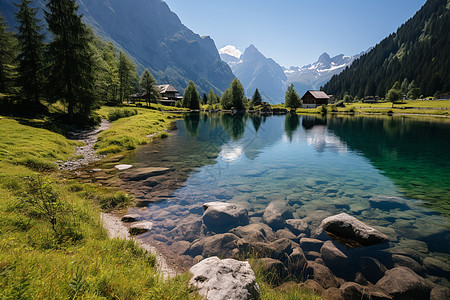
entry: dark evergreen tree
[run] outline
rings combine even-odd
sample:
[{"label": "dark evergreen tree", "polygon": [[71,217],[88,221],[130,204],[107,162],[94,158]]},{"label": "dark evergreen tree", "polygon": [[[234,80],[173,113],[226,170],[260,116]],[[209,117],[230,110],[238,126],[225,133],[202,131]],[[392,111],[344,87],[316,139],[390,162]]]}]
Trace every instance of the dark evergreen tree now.
[{"label": "dark evergreen tree", "polygon": [[258,90],[259,89],[256,89],[252,97],[252,104],[255,106],[261,105],[262,103],[262,99],[261,95]]},{"label": "dark evergreen tree", "polygon": [[203,93],[202,99],[202,103],[200,104],[204,105],[207,104],[208,100],[208,98],[206,94],[207,93]]},{"label": "dark evergreen tree", "polygon": [[299,107],[301,107],[301,100],[295,89],[293,84],[291,84],[288,88],[285,94],[285,107],[293,109],[295,109]]},{"label": "dark evergreen tree", "polygon": [[8,30],[8,26],[6,21],[0,13],[0,93],[7,93],[14,92],[13,88],[15,84],[15,81],[17,69],[17,41],[13,34]]},{"label": "dark evergreen tree", "polygon": [[39,103],[39,99],[43,78],[42,73],[44,54],[44,35],[40,32],[42,28],[39,24],[39,20],[36,18],[37,8],[31,8],[30,5],[33,0],[21,0],[20,4],[16,5],[19,9],[19,10],[16,16],[20,24],[18,31],[17,37],[19,44],[19,53],[18,57],[19,63],[19,83],[22,88],[22,92],[25,98],[35,106]]},{"label": "dark evergreen tree", "polygon": [[193,109],[199,109],[200,107],[200,97],[194,82],[190,81],[184,92],[182,103],[182,107]]},{"label": "dark evergreen tree", "polygon": [[223,109],[229,110],[230,109],[233,107],[232,93],[230,88],[229,88],[225,90],[225,91],[222,95],[220,99],[220,103]]},{"label": "dark evergreen tree", "polygon": [[449,39],[450,13],[447,0],[428,0],[420,10],[394,33],[383,40],[368,53],[364,55],[338,75],[334,76],[324,87],[325,92],[335,95],[341,100],[345,92],[354,96],[363,97],[366,91],[374,96],[384,97],[386,93],[396,81],[402,81],[406,78],[411,81],[415,81],[416,86],[426,95],[431,96],[439,91],[444,92],[450,90],[450,47]]},{"label": "dark evergreen tree", "polygon": [[143,73],[140,80],[140,85],[145,91],[145,99],[147,103],[148,107],[149,106],[151,102],[155,102],[162,97],[156,85],[156,81],[153,76],[147,68]]},{"label": "dark evergreen tree", "polygon": [[207,97],[207,103],[208,105],[212,105],[216,103],[217,103],[217,97],[214,91],[211,89],[209,92],[208,96]]},{"label": "dark evergreen tree", "polygon": [[49,0],[47,4],[47,10],[45,13],[48,28],[54,37],[50,44],[47,57],[49,62],[48,77],[48,95],[54,100],[62,100],[67,106],[69,122],[73,122],[75,114],[80,118],[79,121],[82,121],[89,116],[95,104],[94,85],[95,63],[94,65],[93,53],[90,44],[92,40],[86,25],[82,23],[81,17],[78,13],[78,6],[74,0]]},{"label": "dark evergreen tree", "polygon": [[126,99],[127,99],[129,95],[135,92],[138,78],[138,75],[136,70],[136,66],[126,53],[120,50],[119,55],[118,70],[119,92],[119,102],[122,103]]}]

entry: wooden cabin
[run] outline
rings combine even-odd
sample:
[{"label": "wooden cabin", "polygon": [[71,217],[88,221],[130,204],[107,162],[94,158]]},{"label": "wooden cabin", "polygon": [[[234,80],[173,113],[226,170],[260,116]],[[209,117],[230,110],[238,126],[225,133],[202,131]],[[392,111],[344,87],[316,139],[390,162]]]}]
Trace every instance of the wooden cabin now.
[{"label": "wooden cabin", "polygon": [[325,92],[321,91],[307,91],[301,99],[302,101],[302,108],[316,108],[324,104],[327,106],[330,98]]},{"label": "wooden cabin", "polygon": [[161,101],[160,99],[161,104],[168,106],[174,106],[176,101],[182,99],[182,97],[178,96],[179,91],[175,89],[172,85],[168,84],[164,85],[158,85],[157,87],[161,94]]}]

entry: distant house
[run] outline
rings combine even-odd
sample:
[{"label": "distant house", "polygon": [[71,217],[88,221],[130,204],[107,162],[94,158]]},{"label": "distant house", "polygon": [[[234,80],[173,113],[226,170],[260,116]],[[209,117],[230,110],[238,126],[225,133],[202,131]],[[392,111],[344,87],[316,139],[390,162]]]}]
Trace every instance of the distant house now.
[{"label": "distant house", "polygon": [[160,99],[161,104],[168,106],[174,106],[176,101],[182,99],[182,97],[178,96],[179,92],[179,91],[175,89],[172,85],[168,84],[164,85],[158,85],[157,87],[161,94],[161,101]]},{"label": "distant house", "polygon": [[321,91],[307,91],[301,99],[302,101],[302,107],[305,108],[316,108],[324,104],[327,105],[329,101],[330,98],[325,92]]},{"label": "distant house", "polygon": [[[174,106],[176,101],[181,99],[183,98],[176,95],[179,93],[172,85],[168,84],[164,85],[160,85],[156,86],[161,95],[161,99],[158,101],[162,104],[168,106]],[[129,98],[133,101],[142,101],[146,98],[147,92],[146,90],[142,88],[138,93],[129,96]],[[152,99],[155,100],[157,99]]]},{"label": "distant house", "polygon": [[441,94],[440,94],[435,98],[438,100],[449,100],[450,98],[450,92],[446,92]]}]

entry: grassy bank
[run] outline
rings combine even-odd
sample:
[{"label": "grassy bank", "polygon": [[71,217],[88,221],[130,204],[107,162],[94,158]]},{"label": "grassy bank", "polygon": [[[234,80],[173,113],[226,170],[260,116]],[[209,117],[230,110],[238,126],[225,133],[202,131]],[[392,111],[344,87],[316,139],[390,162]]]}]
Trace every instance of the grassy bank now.
[{"label": "grassy bank", "polygon": [[168,136],[167,131],[175,119],[181,116],[169,113],[162,113],[158,111],[145,108],[133,107],[122,108],[104,107],[97,112],[104,118],[111,119],[111,115],[117,115],[117,111],[133,111],[133,115],[118,119],[112,123],[110,129],[100,133],[96,147],[97,153],[104,155],[104,154],[117,153],[135,149],[140,145],[144,145],[151,141],[151,137],[160,138],[164,138]]},{"label": "grassy bank", "polygon": [[100,222],[100,207],[108,203],[118,205],[114,200],[127,201],[128,197],[122,192],[79,183],[75,181],[56,179],[55,161],[71,158],[75,144],[58,134],[46,130],[24,125],[17,121],[7,118],[0,118],[1,143],[0,166],[0,299],[7,299],[188,299],[193,296],[189,294],[186,277],[179,277],[166,282],[162,281],[155,267],[155,258],[130,242],[115,239],[109,240]]}]

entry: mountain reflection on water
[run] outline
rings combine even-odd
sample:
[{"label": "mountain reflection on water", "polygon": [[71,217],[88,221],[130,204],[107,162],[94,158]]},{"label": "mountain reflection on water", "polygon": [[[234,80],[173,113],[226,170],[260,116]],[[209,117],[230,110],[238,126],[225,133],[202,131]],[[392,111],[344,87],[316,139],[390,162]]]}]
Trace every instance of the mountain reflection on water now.
[{"label": "mountain reflection on water", "polygon": [[[450,240],[449,225],[450,174],[449,169],[450,137],[450,122],[422,118],[292,115],[267,117],[249,114],[189,114],[177,123],[177,129],[170,138],[150,144],[137,151],[133,160],[136,167],[161,166],[174,170],[166,177],[159,179],[160,183],[152,188],[135,186],[140,198],[157,197],[164,201],[151,204],[143,211],[139,209],[132,210],[155,222],[155,230],[147,237],[163,235],[170,245],[181,238],[173,237],[174,232],[158,224],[159,219],[180,224],[188,223],[202,215],[204,202],[219,201],[237,203],[246,207],[252,220],[258,222],[269,202],[280,199],[286,200],[294,210],[293,217],[307,220],[312,232],[326,216],[345,212],[390,235],[390,248],[412,248],[425,255],[449,261],[450,257],[448,247]],[[372,196],[395,196],[404,198],[409,207],[384,210],[372,206],[369,200]],[[443,280],[442,284],[447,285],[449,281]]]}]

